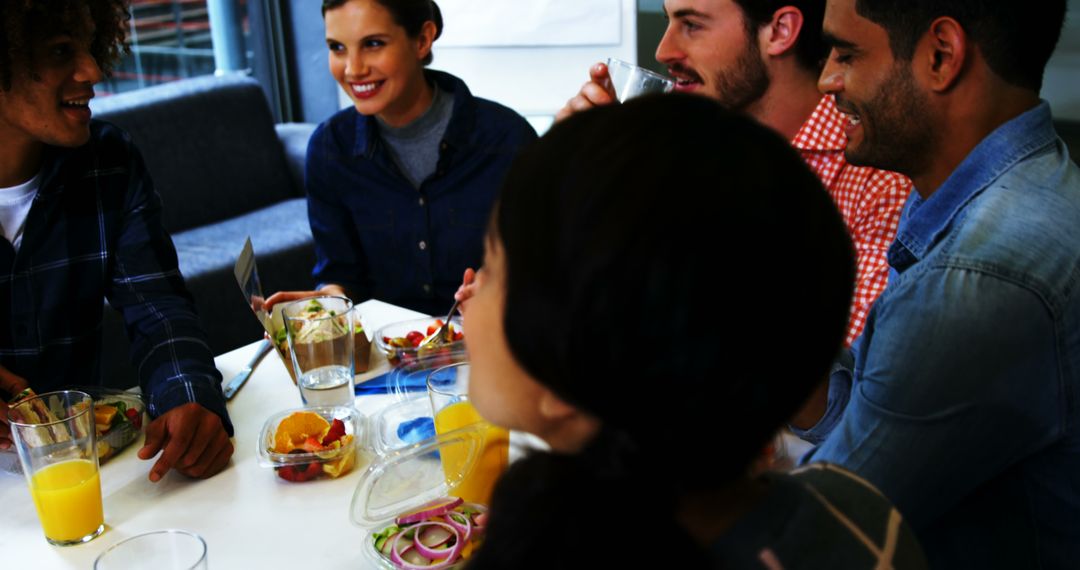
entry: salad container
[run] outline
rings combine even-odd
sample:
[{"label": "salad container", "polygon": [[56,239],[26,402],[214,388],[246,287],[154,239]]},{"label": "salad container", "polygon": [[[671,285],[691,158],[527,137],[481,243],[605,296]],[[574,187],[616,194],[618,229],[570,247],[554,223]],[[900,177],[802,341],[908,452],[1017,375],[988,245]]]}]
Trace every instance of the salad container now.
[{"label": "salad container", "polygon": [[384,326],[375,333],[375,343],[379,351],[384,354],[392,367],[406,366],[421,361],[439,361],[431,368],[452,364],[451,354],[464,352],[464,331],[460,316],[456,316],[450,320],[454,340],[447,342],[435,340],[423,346],[419,346],[422,341],[433,333],[436,328],[442,323],[441,319],[429,317],[398,322]]},{"label": "salad container", "polygon": [[[269,335],[278,355],[281,359],[292,380],[296,385],[297,379],[291,351],[288,344],[288,335],[283,314],[285,307],[295,304],[302,305],[303,301],[297,301],[289,304],[284,303],[276,305],[269,320],[273,333]],[[354,320],[354,332],[353,336],[354,350],[354,374],[360,374],[365,372],[370,368],[371,343],[364,328],[360,323],[360,319],[358,315]],[[307,305],[318,302],[314,299],[307,300]]]},{"label": "salad container", "polygon": [[[379,455],[363,472],[353,495],[350,512],[352,522],[363,529],[363,556],[378,567],[388,570],[404,568],[456,568],[463,566],[473,551],[481,545],[485,530],[487,506],[465,502],[453,496],[453,489],[468,477],[482,450],[486,431],[480,426],[469,426]],[[444,457],[456,457],[462,461],[443,462]],[[421,544],[415,544],[418,536]]]},{"label": "salad container", "polygon": [[363,465],[367,458],[363,450],[366,437],[366,425],[363,416],[352,407],[344,406],[321,406],[289,409],[275,414],[266,420],[258,440],[256,452],[260,466],[272,467],[279,478],[291,482],[303,482],[323,478],[338,478]]}]

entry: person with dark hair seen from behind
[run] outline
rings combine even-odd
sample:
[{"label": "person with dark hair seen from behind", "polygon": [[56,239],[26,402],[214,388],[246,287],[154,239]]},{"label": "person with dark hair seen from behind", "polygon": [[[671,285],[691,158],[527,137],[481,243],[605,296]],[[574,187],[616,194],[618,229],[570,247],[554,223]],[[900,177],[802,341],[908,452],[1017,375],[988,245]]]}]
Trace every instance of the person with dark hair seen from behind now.
[{"label": "person with dark hair seen from behind", "polygon": [[279,292],[267,299],[268,308],[279,302],[321,294],[345,295],[358,302],[373,297],[428,314],[442,314],[449,308],[459,284],[471,282],[482,255],[483,231],[498,187],[517,150],[536,139],[536,133],[522,116],[498,104],[473,96],[463,81],[449,74],[424,68],[432,62],[432,46],[443,30],[440,8],[432,0],[324,0],[322,4],[331,73],[354,104],[320,125],[309,142],[306,170],[309,214],[317,256],[314,274],[319,291]]},{"label": "person with dark hair seen from behind", "polygon": [[[894,172],[850,165],[842,155],[846,144],[845,121],[831,96],[822,96],[816,85],[827,51],[820,32],[826,0],[664,0],[664,12],[670,23],[656,50],[656,58],[676,81],[675,90],[713,98],[730,110],[745,112],[790,141],[828,190],[842,214],[857,251],[857,283],[844,345],[849,345],[860,333],[871,305],[884,288],[888,280],[887,248],[894,238],[902,207],[911,191],[911,180]],[[559,113],[558,117],[616,101],[605,66],[599,63],[590,70],[591,78]],[[784,249],[795,252],[797,242]],[[782,295],[770,302],[784,303]]]},{"label": "person with dark hair seen from behind", "polygon": [[172,468],[192,477],[208,477],[225,468],[232,454],[231,427],[220,385],[221,379],[178,267],[175,248],[161,224],[161,204],[140,155],[127,134],[109,124],[91,120],[88,102],[94,95],[93,87],[120,57],[128,18],[127,3],[119,0],[9,0],[0,6],[0,225],[4,239],[0,240],[0,393],[0,450],[12,446],[6,401],[29,387],[39,394],[72,384],[93,385],[101,383],[100,351],[103,298],[123,314],[132,344],[131,353],[151,418],[140,459],[161,455],[151,468],[149,478],[156,482]]},{"label": "person with dark hair seen from behind", "polygon": [[[560,122],[514,163],[498,200],[486,242],[485,261],[464,314],[471,368],[470,400],[490,422],[539,435],[552,447],[513,463],[494,490],[485,541],[467,568],[926,568],[920,548],[898,512],[871,486],[834,465],[814,464],[792,474],[749,474],[760,450],[825,375],[844,337],[855,272],[851,242],[829,196],[793,149],[773,132],[704,98],[675,94],[595,109]],[[805,278],[784,304],[752,302],[780,294],[790,270]],[[777,360],[762,339],[771,336],[781,321],[789,354]],[[802,254],[780,265],[774,252],[797,239]],[[677,200],[656,190],[668,186],[677,171],[682,195]],[[732,243],[718,269],[716,249]]]},{"label": "person with dark hair seen from behind", "polygon": [[828,398],[815,401],[794,422],[817,447],[806,459],[845,466],[880,488],[910,520],[935,568],[1075,568],[1080,560],[1080,301],[1080,175],[1054,130],[1049,105],[1039,97],[1044,70],[1061,33],[1067,1],[969,0],[828,0],[824,30],[834,50],[821,78],[822,89],[837,96],[837,105],[849,118],[847,156],[851,163],[896,170],[911,177],[916,185],[888,258],[893,271],[887,288],[872,309],[864,334],[831,377]]}]

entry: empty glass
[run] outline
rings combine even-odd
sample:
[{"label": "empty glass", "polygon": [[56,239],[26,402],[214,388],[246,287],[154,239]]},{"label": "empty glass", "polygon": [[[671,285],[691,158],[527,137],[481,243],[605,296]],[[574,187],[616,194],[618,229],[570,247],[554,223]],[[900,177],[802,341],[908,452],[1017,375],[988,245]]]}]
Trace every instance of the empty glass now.
[{"label": "empty glass", "polygon": [[671,91],[674,86],[673,80],[648,70],[615,58],[608,58],[607,63],[608,73],[617,98],[620,102],[624,102],[635,97],[655,93],[666,93]]},{"label": "empty glass", "polygon": [[204,570],[208,568],[206,542],[197,534],[185,530],[173,529],[166,529],[143,533],[123,540],[109,547],[94,562],[93,570],[132,570],[150,568],[157,570]]}]

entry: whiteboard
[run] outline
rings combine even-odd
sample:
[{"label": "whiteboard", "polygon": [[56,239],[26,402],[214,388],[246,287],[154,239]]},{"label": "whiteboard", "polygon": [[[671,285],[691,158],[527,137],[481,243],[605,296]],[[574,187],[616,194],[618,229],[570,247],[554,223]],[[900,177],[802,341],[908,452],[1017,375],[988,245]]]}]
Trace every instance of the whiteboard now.
[{"label": "whiteboard", "polygon": [[505,0],[501,1],[483,0],[442,0],[438,2],[445,21],[452,24],[445,26],[437,45],[446,48],[536,46],[620,45],[621,40],[621,0]]},{"label": "whiteboard", "polygon": [[[449,72],[463,79],[473,94],[506,105],[526,117],[541,134],[549,126],[554,114],[587,82],[589,66],[613,56],[632,63],[637,61],[637,0],[475,0],[437,0],[444,13],[445,35],[434,43],[432,68]],[[452,18],[486,3],[487,8],[500,14],[499,21],[489,21],[486,25],[496,27],[502,25],[531,30],[531,41],[509,41],[497,34],[486,34],[471,41],[459,40],[445,43],[454,28],[465,29],[476,25],[476,21],[461,22]],[[565,14],[587,14],[591,12],[571,8],[572,4],[593,5],[610,6],[605,17],[618,14],[618,33],[616,38],[610,29],[596,28],[591,21],[565,22]],[[543,31],[564,27],[558,40],[538,40],[535,36]],[[351,104],[346,95],[338,91],[342,108]],[[581,45],[564,44],[567,37],[580,39]],[[581,26],[589,28],[587,35],[582,32]]]}]

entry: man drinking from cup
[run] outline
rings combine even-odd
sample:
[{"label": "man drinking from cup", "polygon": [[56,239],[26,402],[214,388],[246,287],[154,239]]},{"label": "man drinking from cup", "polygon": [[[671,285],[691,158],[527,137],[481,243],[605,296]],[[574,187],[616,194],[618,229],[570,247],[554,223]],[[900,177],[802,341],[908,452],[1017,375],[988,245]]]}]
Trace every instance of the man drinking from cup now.
[{"label": "man drinking from cup", "polygon": [[[670,23],[656,51],[656,59],[666,66],[676,82],[674,90],[712,97],[731,110],[742,110],[791,141],[828,190],[843,217],[857,249],[857,283],[845,344],[850,344],[860,333],[870,306],[884,288],[889,277],[885,251],[894,238],[902,206],[912,187],[908,179],[895,173],[848,164],[843,153],[847,140],[844,130],[845,121],[831,96],[822,97],[816,83],[827,51],[820,36],[825,0],[665,0],[664,9]],[[557,120],[594,106],[617,101],[605,64],[596,64],[590,71],[591,78],[557,115]],[[783,302],[776,298],[765,302]]]}]

